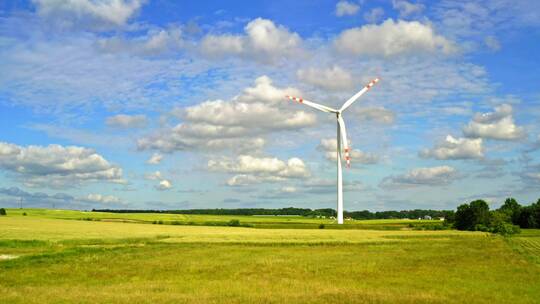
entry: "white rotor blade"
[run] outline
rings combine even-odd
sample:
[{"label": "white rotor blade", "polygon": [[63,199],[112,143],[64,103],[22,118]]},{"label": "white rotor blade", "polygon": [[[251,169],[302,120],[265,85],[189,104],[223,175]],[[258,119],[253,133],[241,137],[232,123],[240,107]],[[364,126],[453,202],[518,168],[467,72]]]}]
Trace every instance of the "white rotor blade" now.
[{"label": "white rotor blade", "polygon": [[378,78],[376,78],[373,80],[368,84],[361,90],[344,103],[340,110],[340,111],[344,111],[347,108],[353,103],[361,96],[366,92],[375,84],[381,79]]},{"label": "white rotor blade", "polygon": [[341,151],[338,151],[341,153],[347,164],[347,167],[350,168],[350,149],[348,143],[346,130],[345,123],[340,114],[338,117],[338,124],[340,128],[341,142],[341,147],[339,147]]},{"label": "white rotor blade", "polygon": [[302,99],[304,98],[295,97],[287,95],[286,97],[291,100],[304,104],[324,112],[331,113],[335,113],[338,111],[334,109],[323,105],[322,105],[309,101]]}]

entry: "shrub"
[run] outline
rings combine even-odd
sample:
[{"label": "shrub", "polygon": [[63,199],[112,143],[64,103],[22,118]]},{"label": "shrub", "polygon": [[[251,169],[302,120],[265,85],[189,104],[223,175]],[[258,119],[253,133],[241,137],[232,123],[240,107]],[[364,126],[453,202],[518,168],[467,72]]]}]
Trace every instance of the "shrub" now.
[{"label": "shrub", "polygon": [[7,215],[6,210],[4,208],[0,208],[0,216],[4,216]]},{"label": "shrub", "polygon": [[325,225],[323,224],[321,224],[317,227],[320,229],[325,229]]},{"label": "shrub", "polygon": [[24,216],[27,216],[27,213],[25,212],[24,211],[22,215]]},{"label": "shrub", "polygon": [[228,226],[231,226],[236,227],[240,226],[240,221],[237,219],[232,219],[228,222]]},{"label": "shrub", "polygon": [[521,232],[520,227],[506,222],[499,222],[495,224],[491,227],[491,232],[496,233],[503,235],[508,235],[517,234]]}]

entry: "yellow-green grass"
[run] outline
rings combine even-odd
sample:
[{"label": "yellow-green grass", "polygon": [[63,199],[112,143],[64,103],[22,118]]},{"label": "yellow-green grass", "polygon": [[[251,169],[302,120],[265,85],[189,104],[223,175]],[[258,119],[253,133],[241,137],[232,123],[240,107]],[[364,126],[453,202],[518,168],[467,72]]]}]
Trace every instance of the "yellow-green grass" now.
[{"label": "yellow-green grass", "polygon": [[[335,224],[335,220],[303,217],[297,216],[257,216],[225,215],[199,215],[151,213],[121,213],[93,212],[70,210],[28,209],[7,209],[8,215],[15,216],[25,213],[30,217],[83,220],[120,221],[147,223],[151,223],[160,221],[164,224],[199,225],[227,224],[231,220],[235,219],[239,220],[241,224],[245,224],[257,228],[319,228],[319,224],[324,224],[326,228],[344,228]],[[421,220],[399,219],[384,219],[380,220],[349,220],[345,221],[345,228],[360,229],[382,229],[387,230],[408,229],[412,226],[418,226],[442,223],[438,220]]]},{"label": "yellow-green grass", "polygon": [[522,233],[511,238],[508,238],[507,240],[512,248],[518,252],[525,256],[532,262],[540,265],[540,229],[526,229],[521,231]]},{"label": "yellow-green grass", "polygon": [[[19,258],[0,260],[0,302],[5,303],[336,303],[537,303],[540,298],[540,265],[514,248],[511,240],[489,234],[452,231],[403,231],[291,229],[259,229],[236,227],[181,226],[92,221],[77,221],[35,216],[19,216],[11,212],[9,216],[0,217],[0,255]],[[522,238],[539,240],[540,233],[525,230]]]}]

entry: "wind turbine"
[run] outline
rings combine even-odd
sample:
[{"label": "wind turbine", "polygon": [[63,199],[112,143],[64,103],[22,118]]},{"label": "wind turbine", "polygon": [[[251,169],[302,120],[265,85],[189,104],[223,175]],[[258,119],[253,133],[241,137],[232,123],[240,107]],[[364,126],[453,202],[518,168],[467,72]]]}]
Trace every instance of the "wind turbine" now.
[{"label": "wind turbine", "polygon": [[328,113],[332,113],[336,115],[337,123],[337,147],[336,151],[337,157],[337,218],[338,224],[343,224],[343,192],[342,169],[341,158],[342,160],[342,152],[347,163],[347,167],[350,168],[350,161],[349,146],[348,144],[345,123],[342,117],[342,113],[350,106],[361,96],[373,87],[379,80],[379,78],[375,78],[361,90],[346,101],[339,110],[312,102],[304,99],[300,97],[286,96],[289,99],[306,105],[321,111]]}]

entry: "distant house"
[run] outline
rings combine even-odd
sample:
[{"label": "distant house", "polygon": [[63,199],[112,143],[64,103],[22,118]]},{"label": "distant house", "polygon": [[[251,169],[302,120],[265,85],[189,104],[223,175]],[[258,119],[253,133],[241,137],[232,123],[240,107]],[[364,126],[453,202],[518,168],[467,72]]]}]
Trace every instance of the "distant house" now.
[{"label": "distant house", "polygon": [[431,216],[427,215],[425,215],[423,219],[426,220],[430,220],[433,218]]}]

